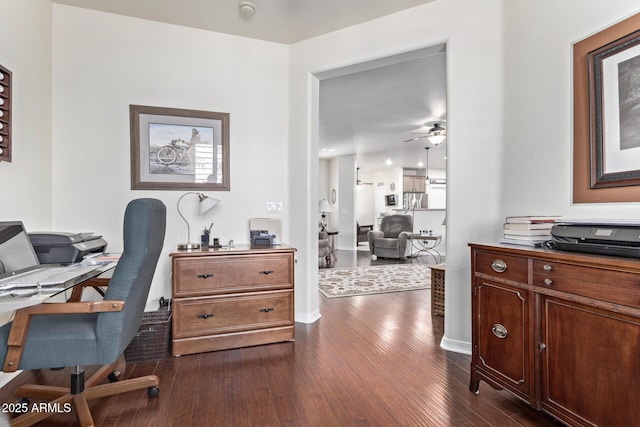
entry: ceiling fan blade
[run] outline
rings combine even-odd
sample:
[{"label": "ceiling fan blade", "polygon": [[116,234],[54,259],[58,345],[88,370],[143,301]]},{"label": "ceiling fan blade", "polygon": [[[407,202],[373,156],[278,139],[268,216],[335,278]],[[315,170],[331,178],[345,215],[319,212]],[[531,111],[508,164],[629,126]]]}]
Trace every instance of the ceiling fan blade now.
[{"label": "ceiling fan blade", "polygon": [[416,137],[403,141],[406,143],[414,141],[420,139],[425,138],[429,135],[424,135],[422,136]]}]

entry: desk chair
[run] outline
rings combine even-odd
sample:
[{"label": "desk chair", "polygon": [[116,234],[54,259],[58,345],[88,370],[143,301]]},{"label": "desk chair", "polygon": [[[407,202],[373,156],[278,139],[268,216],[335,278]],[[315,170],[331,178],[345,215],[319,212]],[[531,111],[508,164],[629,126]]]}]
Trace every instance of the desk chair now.
[{"label": "desk chair", "polygon": [[[71,402],[81,426],[94,426],[87,400],[147,388],[149,397],[157,397],[159,380],[155,374],[117,382],[118,371],[123,373],[125,366],[123,352],[132,340],[140,326],[149,290],[163,243],[165,232],[166,207],[161,201],[153,199],[135,199],[128,204],[124,217],[124,250],[110,280],[104,300],[100,301],[37,305],[18,310],[13,322],[0,328],[0,360],[4,361],[4,371],[10,372],[20,369],[24,370],[73,366],[78,366],[71,374],[70,388],[35,385],[24,385],[15,392],[17,397],[49,400],[61,407]],[[13,425],[31,425],[54,414],[43,412],[29,412],[11,419]],[[80,365],[103,365],[86,383]],[[108,377],[112,382],[101,385]]]}]

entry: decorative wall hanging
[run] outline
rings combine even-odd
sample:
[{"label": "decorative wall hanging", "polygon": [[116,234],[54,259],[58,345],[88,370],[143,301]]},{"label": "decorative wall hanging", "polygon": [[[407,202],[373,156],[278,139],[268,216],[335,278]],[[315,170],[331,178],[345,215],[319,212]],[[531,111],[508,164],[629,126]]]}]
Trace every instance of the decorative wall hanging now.
[{"label": "decorative wall hanging", "polygon": [[230,191],[229,114],[225,113],[134,105],[130,105],[131,157],[131,189],[170,190],[207,190]]},{"label": "decorative wall hanging", "polygon": [[574,114],[573,203],[640,202],[640,14],[637,14],[574,44]]},{"label": "decorative wall hanging", "polygon": [[11,98],[12,84],[11,86],[12,75],[11,71],[0,65],[0,161],[12,162],[12,144],[11,121]]}]

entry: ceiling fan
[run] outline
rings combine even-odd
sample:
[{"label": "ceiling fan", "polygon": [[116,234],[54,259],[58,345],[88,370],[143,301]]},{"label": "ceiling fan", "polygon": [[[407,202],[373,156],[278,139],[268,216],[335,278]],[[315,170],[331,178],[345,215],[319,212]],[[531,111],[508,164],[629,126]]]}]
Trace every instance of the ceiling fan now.
[{"label": "ceiling fan", "polygon": [[420,139],[424,138],[428,138],[431,143],[435,145],[438,145],[443,142],[446,137],[446,128],[441,125],[441,123],[436,122],[428,131],[427,133],[421,136],[415,137],[404,141],[405,143],[414,141]]},{"label": "ceiling fan", "polygon": [[356,184],[359,185],[373,185],[373,183],[369,182],[364,182],[359,179],[359,170],[360,168],[358,166],[357,171],[357,179]]}]

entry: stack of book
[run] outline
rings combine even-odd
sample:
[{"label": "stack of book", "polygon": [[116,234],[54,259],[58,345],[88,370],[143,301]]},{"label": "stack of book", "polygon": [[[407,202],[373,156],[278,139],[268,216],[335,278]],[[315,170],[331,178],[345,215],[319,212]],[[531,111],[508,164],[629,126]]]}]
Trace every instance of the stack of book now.
[{"label": "stack of book", "polygon": [[515,244],[529,246],[539,246],[544,242],[551,239],[551,229],[553,224],[560,221],[560,216],[511,216],[506,218],[504,225],[504,235],[500,242],[502,243]]}]

